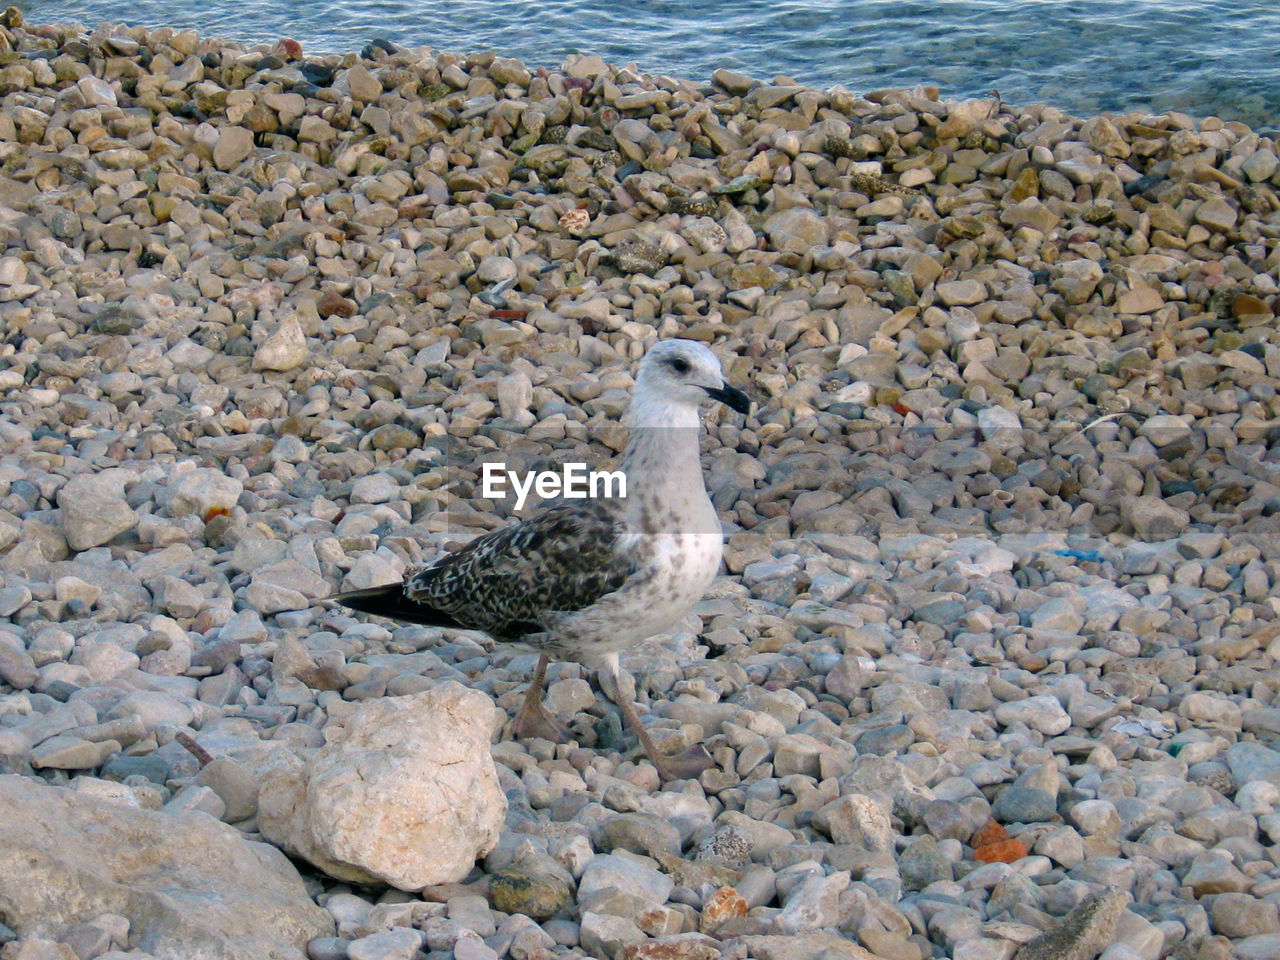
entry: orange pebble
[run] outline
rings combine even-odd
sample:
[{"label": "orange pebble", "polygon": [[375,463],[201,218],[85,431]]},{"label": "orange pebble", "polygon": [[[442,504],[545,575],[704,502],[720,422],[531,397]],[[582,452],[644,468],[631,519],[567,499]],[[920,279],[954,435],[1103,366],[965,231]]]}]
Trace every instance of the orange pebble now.
[{"label": "orange pebble", "polygon": [[977,830],[971,839],[970,844],[975,849],[989,844],[1007,840],[1009,836],[1007,829],[993,819],[989,819],[984,825]]},{"label": "orange pebble", "polygon": [[974,859],[979,862],[988,863],[1000,862],[1011,863],[1027,856],[1029,852],[1025,843],[1017,838],[987,844],[974,849]]},{"label": "orange pebble", "polygon": [[745,899],[732,887],[726,886],[720,888],[710,895],[702,909],[700,920],[700,932],[707,934],[713,933],[727,920],[746,916],[748,909]]}]

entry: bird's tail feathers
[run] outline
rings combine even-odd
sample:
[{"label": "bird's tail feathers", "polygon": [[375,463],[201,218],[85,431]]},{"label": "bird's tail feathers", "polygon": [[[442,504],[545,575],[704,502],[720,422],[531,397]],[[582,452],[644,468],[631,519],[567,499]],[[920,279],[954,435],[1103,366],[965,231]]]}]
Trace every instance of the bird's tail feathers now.
[{"label": "bird's tail feathers", "polygon": [[459,626],[455,620],[447,614],[424,604],[412,601],[405,596],[402,582],[346,592],[332,595],[326,599],[353,610],[397,620],[429,626],[452,627]]}]

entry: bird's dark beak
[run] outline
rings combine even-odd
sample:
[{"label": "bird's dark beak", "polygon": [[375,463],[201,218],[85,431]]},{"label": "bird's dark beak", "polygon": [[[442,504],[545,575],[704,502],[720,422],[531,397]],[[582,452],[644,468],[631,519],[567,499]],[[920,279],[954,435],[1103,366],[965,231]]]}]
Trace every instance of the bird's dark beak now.
[{"label": "bird's dark beak", "polygon": [[707,394],[714,399],[724,403],[736,411],[745,415],[750,412],[750,400],[744,392],[726,384],[720,388],[703,387]]}]

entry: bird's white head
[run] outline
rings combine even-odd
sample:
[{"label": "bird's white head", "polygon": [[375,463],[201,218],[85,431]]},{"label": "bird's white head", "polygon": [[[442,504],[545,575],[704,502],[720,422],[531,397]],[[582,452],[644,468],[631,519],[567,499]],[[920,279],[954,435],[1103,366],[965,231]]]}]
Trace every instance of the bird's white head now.
[{"label": "bird's white head", "polygon": [[640,362],[633,399],[633,421],[648,420],[643,414],[652,409],[655,414],[662,407],[667,416],[682,408],[696,414],[698,406],[709,398],[723,402],[742,414],[750,411],[748,396],[725,382],[719,360],[707,346],[699,342],[685,339],[673,339],[657,342]]}]

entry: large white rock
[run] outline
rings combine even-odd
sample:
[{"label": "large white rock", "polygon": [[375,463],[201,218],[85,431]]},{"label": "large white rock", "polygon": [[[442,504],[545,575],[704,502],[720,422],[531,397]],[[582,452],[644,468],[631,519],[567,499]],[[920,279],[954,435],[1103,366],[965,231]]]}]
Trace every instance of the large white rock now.
[{"label": "large white rock", "polygon": [[419,694],[366,701],[344,719],[331,722],[324,730],[328,742],[309,759],[265,782],[259,795],[259,829],[264,836],[336,878],[353,882],[385,882],[407,892],[462,879],[497,842],[507,806],[489,750],[494,705],[485,695],[450,680]]},{"label": "large white rock", "polygon": [[137,513],[126,502],[123,491],[124,480],[119,471],[109,471],[101,474],[80,474],[70,480],[59,490],[57,498],[61,512],[62,528],[68,544],[74,550],[80,551],[106,543],[118,535],[134,528],[138,521]]},{"label": "large white rock", "polygon": [[283,320],[277,330],[259,346],[255,353],[252,364],[254,370],[288,371],[304,362],[308,356],[306,337],[296,316],[290,315]]},{"label": "large white rock", "polygon": [[302,960],[308,940],[334,933],[331,916],[311,901],[295,868],[279,851],[266,844],[246,841],[238,831],[198,811],[180,814],[140,809],[20,776],[7,775],[0,780],[0,916],[24,938],[56,938],[69,926],[113,912],[129,919],[130,945],[163,960]]}]

